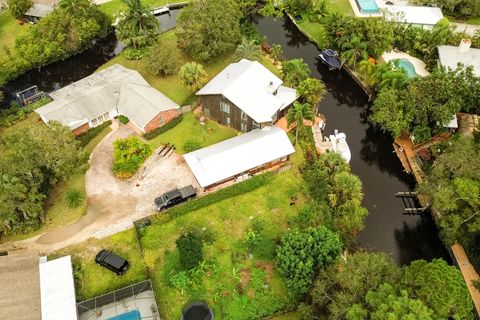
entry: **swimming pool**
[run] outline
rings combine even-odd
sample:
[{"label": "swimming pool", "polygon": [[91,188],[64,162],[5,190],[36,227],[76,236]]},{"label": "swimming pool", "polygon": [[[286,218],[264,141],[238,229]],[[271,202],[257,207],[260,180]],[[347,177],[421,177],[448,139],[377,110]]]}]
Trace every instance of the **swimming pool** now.
[{"label": "swimming pool", "polygon": [[139,311],[139,310],[136,309],[113,317],[106,319],[109,320],[141,320],[141,315]]},{"label": "swimming pool", "polygon": [[394,65],[399,68],[403,69],[406,73],[408,77],[409,78],[413,78],[419,75],[416,73],[414,65],[407,59],[401,58],[402,59],[397,59],[394,61]]},{"label": "swimming pool", "polygon": [[356,2],[359,8],[361,13],[372,14],[379,13],[379,8],[375,0],[356,0]]}]

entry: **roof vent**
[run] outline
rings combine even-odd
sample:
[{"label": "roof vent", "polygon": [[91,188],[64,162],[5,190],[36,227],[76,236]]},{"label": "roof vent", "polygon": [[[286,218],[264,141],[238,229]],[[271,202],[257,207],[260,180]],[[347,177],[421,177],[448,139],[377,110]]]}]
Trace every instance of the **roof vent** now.
[{"label": "roof vent", "polygon": [[467,53],[469,50],[471,46],[471,40],[469,39],[462,39],[459,46],[458,51],[458,53]]}]

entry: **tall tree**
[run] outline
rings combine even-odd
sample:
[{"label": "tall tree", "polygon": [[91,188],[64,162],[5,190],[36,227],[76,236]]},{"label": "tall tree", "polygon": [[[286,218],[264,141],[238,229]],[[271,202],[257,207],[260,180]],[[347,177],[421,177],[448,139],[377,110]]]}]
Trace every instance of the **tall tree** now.
[{"label": "tall tree", "polygon": [[422,300],[425,304],[434,311],[433,319],[445,320],[450,319],[458,320],[463,319],[473,319],[473,304],[468,290],[460,271],[454,266],[450,266],[442,259],[434,259],[431,263],[424,260],[419,260],[412,262],[409,266],[405,268],[402,284],[412,297]]},{"label": "tall tree", "polygon": [[240,25],[240,19],[242,14],[235,0],[226,0],[222,1],[214,0],[194,0],[185,8],[181,12],[178,17],[176,31],[178,45],[193,58],[203,61],[207,61],[235,48],[241,38]]},{"label": "tall tree", "polygon": [[179,76],[181,80],[190,90],[195,91],[201,88],[205,83],[207,79],[207,74],[202,65],[196,62],[187,63],[181,67],[179,72]]},{"label": "tall tree", "polygon": [[250,40],[245,38],[243,38],[242,42],[239,44],[236,50],[235,55],[238,61],[239,60],[243,59],[254,60],[258,60],[260,57],[260,49],[259,45],[256,44],[254,40]]},{"label": "tall tree", "polygon": [[347,63],[355,68],[358,61],[364,59],[368,57],[367,49],[367,45],[364,40],[362,36],[358,35],[354,35],[350,37],[349,36],[348,40],[343,43],[341,56]]},{"label": "tall tree", "polygon": [[118,39],[124,42],[127,46],[131,46],[137,48],[153,43],[156,39],[159,32],[159,22],[153,14],[150,9],[145,6],[138,0],[122,0],[128,7],[121,17],[116,29]]},{"label": "tall tree", "polygon": [[59,7],[63,10],[71,14],[75,14],[79,12],[85,12],[89,7],[93,5],[91,1],[89,0],[60,0],[59,3]]},{"label": "tall tree", "polygon": [[331,264],[340,253],[342,246],[338,235],[322,226],[316,229],[310,229],[305,231],[291,230],[284,235],[277,249],[277,255],[276,260],[278,269],[285,279],[287,287],[292,295],[297,298],[307,293],[316,273],[323,267]]},{"label": "tall tree", "polygon": [[298,137],[299,128],[303,127],[304,124],[304,120],[308,120],[313,121],[315,116],[313,112],[310,104],[306,103],[302,103],[295,101],[293,105],[288,112],[286,117],[288,126],[289,128],[292,124],[296,125],[295,139],[295,143],[297,141]]},{"label": "tall tree", "polygon": [[297,88],[297,92],[306,102],[315,107],[319,104],[322,98],[326,91],[325,86],[323,82],[315,78],[308,78],[301,81]]},{"label": "tall tree", "polygon": [[284,80],[285,84],[290,86],[297,87],[301,81],[305,80],[309,77],[311,72],[309,66],[300,58],[296,59],[288,60],[283,62],[282,75],[282,79]]}]

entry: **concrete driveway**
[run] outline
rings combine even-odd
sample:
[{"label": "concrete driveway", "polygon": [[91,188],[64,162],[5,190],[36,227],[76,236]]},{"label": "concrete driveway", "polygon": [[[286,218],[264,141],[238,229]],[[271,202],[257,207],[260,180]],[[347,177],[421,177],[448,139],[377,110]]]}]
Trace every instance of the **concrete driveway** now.
[{"label": "concrete driveway", "polygon": [[111,170],[113,159],[113,141],[139,134],[131,125],[119,125],[114,122],[112,131],[96,146],[90,157],[90,166],[86,173],[87,214],[74,223],[51,230],[39,236],[25,240],[3,245],[3,250],[25,250],[46,253],[62,248],[71,244],[81,242],[91,237],[102,238],[130,228],[135,220],[151,215],[155,211],[153,202],[156,197],[174,188],[192,185],[198,190],[199,187],[192,173],[181,156],[175,153],[161,157],[155,152],[145,163],[136,176],[128,180],[121,180],[115,177]]}]

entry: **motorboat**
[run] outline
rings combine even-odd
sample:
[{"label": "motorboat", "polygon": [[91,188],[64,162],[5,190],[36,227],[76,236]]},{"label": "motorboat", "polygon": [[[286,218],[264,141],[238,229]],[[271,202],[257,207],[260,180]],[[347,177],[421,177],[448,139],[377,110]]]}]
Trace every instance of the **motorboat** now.
[{"label": "motorboat", "polygon": [[346,137],[345,133],[339,133],[337,129],[334,129],[334,134],[329,136],[329,139],[332,144],[333,151],[339,153],[346,162],[349,163],[351,159],[351,152],[349,147],[346,141]]},{"label": "motorboat", "polygon": [[338,54],[335,50],[329,49],[324,49],[326,50],[322,50],[318,56],[319,59],[329,67],[329,70],[340,69],[341,67],[341,63],[339,59],[338,58]]}]

